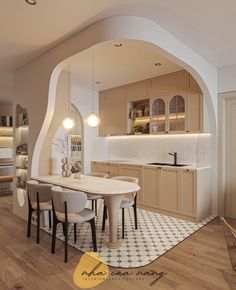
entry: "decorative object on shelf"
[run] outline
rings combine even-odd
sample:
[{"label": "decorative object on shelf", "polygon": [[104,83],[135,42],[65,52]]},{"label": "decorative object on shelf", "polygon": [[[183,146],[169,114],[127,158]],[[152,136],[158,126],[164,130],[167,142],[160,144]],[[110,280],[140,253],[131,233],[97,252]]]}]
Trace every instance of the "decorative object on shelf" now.
[{"label": "decorative object on shelf", "polygon": [[12,120],[12,116],[1,116],[0,123],[1,126],[8,127],[12,127],[13,123]]},{"label": "decorative object on shelf", "polygon": [[71,171],[72,167],[71,165],[70,158],[66,157],[63,157],[61,161],[62,161],[62,175],[63,177],[67,177],[71,176],[72,172]]},{"label": "decorative object on shelf", "polygon": [[28,155],[28,144],[26,143],[25,143],[18,145],[16,148],[16,154],[27,155]]},{"label": "decorative object on shelf", "polygon": [[17,188],[26,189],[27,179],[27,173],[24,171],[17,173],[16,177],[17,181],[16,182],[16,186]]},{"label": "decorative object on shelf", "polygon": [[92,85],[91,84],[92,94],[92,110],[91,114],[87,117],[87,122],[88,126],[89,126],[93,128],[98,127],[100,123],[100,119],[94,111],[94,52],[92,52],[92,64],[91,75],[92,75],[91,79]]},{"label": "decorative object on shelf", "polygon": [[138,111],[137,109],[137,115],[138,117],[142,117],[143,115],[143,110],[139,109]]},{"label": "decorative object on shelf", "polygon": [[144,129],[142,125],[138,125],[134,126],[134,134],[143,134]]},{"label": "decorative object on shelf", "polygon": [[68,109],[67,113],[68,113],[67,117],[63,120],[63,127],[68,130],[72,129],[74,127],[75,123],[73,119],[71,117],[71,92],[70,85],[71,87],[70,74],[70,68],[68,64],[68,70],[67,74],[68,76],[67,80],[68,90],[68,106],[67,110]]},{"label": "decorative object on shelf", "polygon": [[150,122],[146,123],[144,128],[143,131],[144,134],[149,134],[150,130],[150,123],[148,123]]},{"label": "decorative object on shelf", "polygon": [[24,166],[23,166],[26,170],[28,166],[28,156],[25,156],[23,162],[23,163]]},{"label": "decorative object on shelf", "polygon": [[71,167],[72,165],[71,172],[73,173],[77,173],[81,172],[81,165],[79,161],[75,162],[71,162]]},{"label": "decorative object on shelf", "polygon": [[149,107],[147,104],[144,108],[144,116],[149,116],[150,111],[149,113]]},{"label": "decorative object on shelf", "polygon": [[74,177],[76,179],[83,179],[84,178],[84,174],[80,172],[79,172],[75,174]]}]

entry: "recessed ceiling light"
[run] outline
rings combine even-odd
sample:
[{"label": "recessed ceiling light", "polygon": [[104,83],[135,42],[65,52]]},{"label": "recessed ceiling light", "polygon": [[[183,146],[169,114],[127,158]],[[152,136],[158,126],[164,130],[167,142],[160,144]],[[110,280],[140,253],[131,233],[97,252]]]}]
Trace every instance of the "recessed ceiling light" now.
[{"label": "recessed ceiling light", "polygon": [[117,43],[119,44],[114,44],[115,47],[122,47],[124,45],[121,43]]},{"label": "recessed ceiling light", "polygon": [[162,64],[157,62],[157,63],[154,64],[154,66],[158,67],[162,65]]},{"label": "recessed ceiling light", "polygon": [[26,3],[32,5],[36,5],[37,4],[36,0],[25,0]]}]

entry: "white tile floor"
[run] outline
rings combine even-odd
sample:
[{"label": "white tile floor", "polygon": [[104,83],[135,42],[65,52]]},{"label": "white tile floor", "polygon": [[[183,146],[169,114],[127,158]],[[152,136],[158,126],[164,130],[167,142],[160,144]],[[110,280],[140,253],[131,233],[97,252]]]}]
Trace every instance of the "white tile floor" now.
[{"label": "white tile floor", "polygon": [[[197,224],[177,218],[167,216],[141,209],[138,209],[138,230],[134,229],[133,209],[125,209],[125,236],[119,249],[113,250],[107,248],[106,244],[109,234],[109,220],[106,221],[106,227],[105,232],[102,232],[102,223],[103,205],[101,201],[98,207],[98,215],[96,219],[96,228],[98,252],[102,255],[108,265],[116,267],[127,268],[131,268],[143,266],[148,264],[155,260],[169,250],[189,236],[202,227],[214,218],[214,215],[206,219],[201,223]],[[73,225],[70,226],[69,231],[69,244],[75,248],[84,252],[88,251],[92,251],[92,242],[90,225],[89,223],[85,223],[77,226],[77,243],[73,243]],[[59,239],[64,240],[61,224],[58,225],[57,236]],[[121,215],[120,217],[120,223],[118,227],[118,236],[121,240]],[[50,233],[48,227],[43,229]]]}]

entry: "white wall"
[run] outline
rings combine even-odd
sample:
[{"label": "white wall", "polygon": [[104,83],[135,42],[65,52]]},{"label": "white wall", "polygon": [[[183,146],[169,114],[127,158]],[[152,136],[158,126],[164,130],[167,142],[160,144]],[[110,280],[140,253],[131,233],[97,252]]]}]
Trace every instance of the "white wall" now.
[{"label": "white wall", "polygon": [[236,65],[233,65],[229,66],[223,67],[218,70],[218,93],[222,93],[227,92],[236,91]]}]

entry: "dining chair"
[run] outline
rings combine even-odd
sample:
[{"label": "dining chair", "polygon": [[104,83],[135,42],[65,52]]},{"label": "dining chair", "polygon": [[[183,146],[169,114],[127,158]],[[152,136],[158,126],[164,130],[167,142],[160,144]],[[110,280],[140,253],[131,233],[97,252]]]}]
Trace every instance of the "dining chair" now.
[{"label": "dining chair", "polygon": [[[133,192],[135,193],[127,194],[126,194],[124,199],[122,200],[120,208],[122,209],[122,239],[124,239],[124,235],[125,219],[125,208],[129,208],[133,207],[134,215],[135,226],[135,230],[139,229],[138,228],[137,217],[137,207],[136,203],[137,197],[137,192]],[[112,179],[116,180],[129,182],[133,183],[138,184],[139,182],[138,178],[126,176],[116,176],[111,178]],[[103,219],[102,226],[102,231],[106,230],[105,229],[105,223],[108,215],[107,214],[107,207],[104,203]]]},{"label": "dining chair", "polygon": [[53,254],[55,253],[56,241],[57,223],[62,223],[64,236],[65,236],[65,251],[64,262],[66,263],[68,259],[68,228],[70,223],[74,224],[74,242],[78,241],[77,240],[77,231],[76,227],[77,223],[89,222],[91,226],[92,237],[93,245],[93,249],[95,253],[97,250],[96,234],[95,223],[95,214],[93,210],[85,208],[87,200],[87,195],[82,192],[69,190],[55,185],[52,189],[52,195],[53,217],[53,223],[52,242],[51,253]]},{"label": "dining chair", "polygon": [[39,182],[34,180],[31,180],[27,182],[27,186],[28,206],[28,222],[27,237],[30,237],[31,233],[32,216],[33,212],[36,212],[37,220],[37,233],[36,238],[38,244],[40,240],[40,216],[41,212],[48,211],[49,217],[49,228],[51,228],[51,212],[52,208],[51,197],[51,188],[54,186],[50,184],[39,184]]},{"label": "dining chair", "polygon": [[[102,196],[100,195],[87,194],[88,200],[91,200],[92,202],[92,207],[93,211],[95,208],[95,213],[97,217],[97,200],[102,199]],[[103,178],[107,178],[108,176],[108,174],[104,173],[100,173],[92,172],[94,173],[90,173],[86,175],[96,177]]]}]

